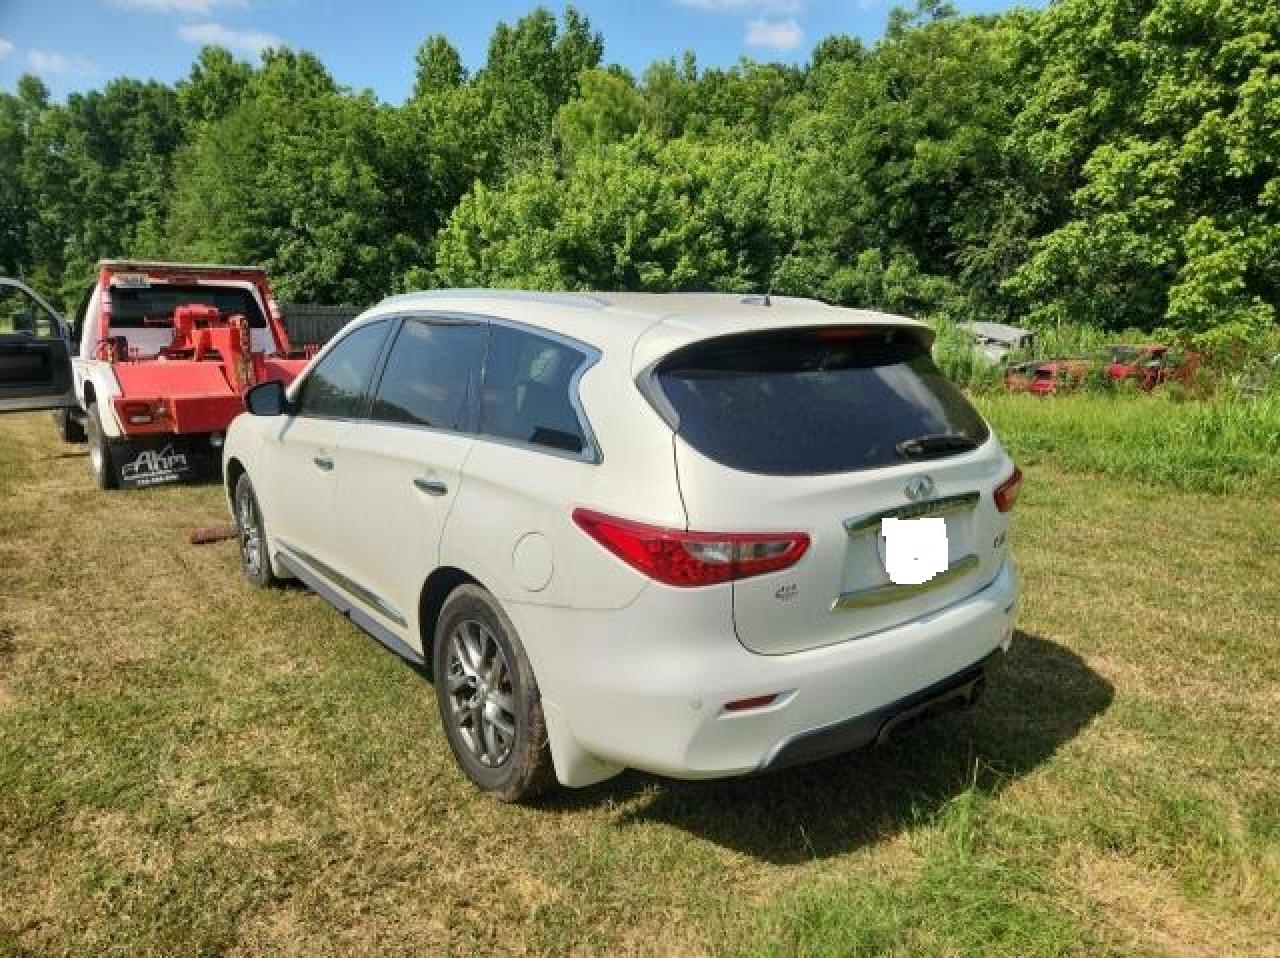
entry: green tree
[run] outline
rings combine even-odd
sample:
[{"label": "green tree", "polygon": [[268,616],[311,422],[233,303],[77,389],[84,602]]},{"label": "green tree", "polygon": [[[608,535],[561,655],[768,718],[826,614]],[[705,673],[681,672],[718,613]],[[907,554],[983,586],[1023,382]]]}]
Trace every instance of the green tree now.
[{"label": "green tree", "polygon": [[444,285],[499,285],[648,290],[714,289],[742,291],[764,289],[779,253],[771,224],[771,192],[779,164],[772,152],[755,144],[706,143],[688,139],[665,142],[639,133],[626,141],[580,155],[561,177],[552,166],[516,175],[497,192],[479,184],[460,202],[438,240],[434,280]]},{"label": "green tree", "polygon": [[459,87],[466,79],[466,72],[458,52],[445,36],[437,34],[430,37],[420,46],[415,56],[416,70],[412,98],[417,99]]},{"label": "green tree", "polygon": [[49,105],[49,91],[37,77],[27,74],[20,78],[16,94],[0,93],[0,272],[23,275],[33,264],[29,222],[34,213],[29,181],[23,174],[24,157],[32,131]]},{"label": "green tree", "polygon": [[[1020,103],[1014,77],[1011,38],[1017,19],[954,18],[943,8],[929,7],[914,14],[897,14],[885,39],[866,55],[826,62],[802,95],[804,103],[779,138],[794,170],[785,212],[796,244],[779,277],[785,288],[795,293],[812,292],[843,303],[918,312],[968,312],[990,299],[1015,262],[1018,229],[1028,226],[1008,204],[1016,177],[1003,146]],[[1001,259],[978,259],[976,251],[987,249],[993,235],[1003,235]],[[992,209],[1006,215],[994,221]],[[969,297],[961,281],[972,284]]]},{"label": "green tree", "polygon": [[221,47],[207,46],[201,50],[187,77],[177,83],[176,90],[180,112],[185,122],[192,125],[213,122],[225,116],[239,104],[253,76],[253,68],[247,63],[235,60],[229,51]]},{"label": "green tree", "polygon": [[1269,0],[1063,0],[1029,23],[1020,43],[1028,96],[1011,138],[1046,201],[1041,237],[1007,286],[1037,322],[1082,321],[1112,328],[1168,326],[1210,346],[1248,339],[1273,326],[1280,289],[1280,95],[1280,7]]},{"label": "green tree", "polygon": [[585,149],[619,141],[640,129],[646,123],[647,102],[630,77],[620,72],[591,69],[581,73],[579,95],[561,107],[554,120],[555,131],[560,142],[569,154],[573,155]]},{"label": "green tree", "polygon": [[182,153],[168,232],[177,253],[191,258],[241,261],[266,265],[283,299],[364,304],[383,295],[413,256],[413,243],[389,227],[388,200],[381,175],[382,149],[378,107],[370,95],[355,95],[339,88],[314,56],[281,49],[269,51],[246,89],[242,103],[220,120],[202,128]]},{"label": "green tree", "polygon": [[67,302],[77,300],[97,258],[135,254],[163,220],[171,192],[172,158],[181,140],[182,126],[175,92],[164,84],[117,78],[100,91],[71,95],[65,105],[52,105],[38,114],[24,148],[22,173],[30,198],[26,228],[33,275],[39,284]]}]

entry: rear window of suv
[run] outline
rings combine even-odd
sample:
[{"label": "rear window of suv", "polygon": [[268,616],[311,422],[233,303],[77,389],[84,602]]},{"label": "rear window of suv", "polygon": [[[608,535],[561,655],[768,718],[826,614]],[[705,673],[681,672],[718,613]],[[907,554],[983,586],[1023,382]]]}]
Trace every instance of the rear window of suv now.
[{"label": "rear window of suv", "polygon": [[656,404],[686,443],[716,462],[742,471],[773,475],[818,475],[869,469],[969,451],[987,440],[989,432],[984,421],[955,386],[935,367],[925,342],[915,330],[895,328],[823,327],[721,337],[680,349],[659,363],[650,377],[661,396]]}]

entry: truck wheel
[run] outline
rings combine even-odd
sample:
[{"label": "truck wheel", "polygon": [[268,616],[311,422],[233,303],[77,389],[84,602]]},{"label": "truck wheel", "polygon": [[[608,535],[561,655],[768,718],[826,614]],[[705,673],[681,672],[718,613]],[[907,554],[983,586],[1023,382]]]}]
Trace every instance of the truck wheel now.
[{"label": "truck wheel", "polygon": [[56,432],[61,440],[66,443],[77,444],[86,442],[86,433],[83,423],[73,415],[70,409],[59,409],[52,412]]},{"label": "truck wheel", "polygon": [[117,489],[119,485],[119,466],[115,444],[104,434],[97,403],[89,403],[87,413],[86,430],[91,468],[98,488],[105,490]]},{"label": "truck wheel", "polygon": [[439,710],[448,742],[460,767],[476,786],[505,802],[516,802],[532,798],[551,787],[555,779],[539,691],[529,660],[510,620],[489,593],[476,585],[462,585],[445,602],[437,624],[433,646],[433,674]]},{"label": "truck wheel", "polygon": [[270,588],[278,585],[280,581],[272,571],[263,519],[252,484],[246,473],[237,480],[234,494],[236,522],[239,540],[242,571],[251,583],[260,588]]}]

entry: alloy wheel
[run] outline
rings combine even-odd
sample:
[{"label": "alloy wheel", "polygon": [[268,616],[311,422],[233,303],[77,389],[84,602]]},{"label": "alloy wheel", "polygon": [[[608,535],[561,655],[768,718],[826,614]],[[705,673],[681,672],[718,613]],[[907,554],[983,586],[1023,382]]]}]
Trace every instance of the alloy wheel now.
[{"label": "alloy wheel", "polygon": [[262,544],[253,497],[243,489],[239,497],[238,510],[238,520],[242,560],[246,569],[251,575],[256,576],[262,571]]},{"label": "alloy wheel", "polygon": [[454,629],[449,641],[447,684],[451,718],[461,740],[476,759],[484,766],[495,768],[505,763],[510,756],[516,739],[515,697],[510,667],[502,646],[489,628],[476,620],[464,620]]}]

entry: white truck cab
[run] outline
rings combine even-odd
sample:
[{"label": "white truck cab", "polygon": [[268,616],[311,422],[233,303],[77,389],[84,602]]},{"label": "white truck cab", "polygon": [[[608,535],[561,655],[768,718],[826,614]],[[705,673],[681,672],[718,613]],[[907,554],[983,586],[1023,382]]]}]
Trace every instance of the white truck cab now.
[{"label": "white truck cab", "polygon": [[57,431],[65,442],[88,442],[91,465],[98,487],[147,486],[191,478],[216,467],[221,440],[231,420],[243,410],[243,393],[255,383],[272,380],[290,381],[305,365],[308,353],[291,351],[278,306],[262,268],[104,259],[70,326],[32,290],[13,279],[3,288],[12,300],[6,312],[0,312],[9,339],[0,356],[0,412],[52,408]]}]

